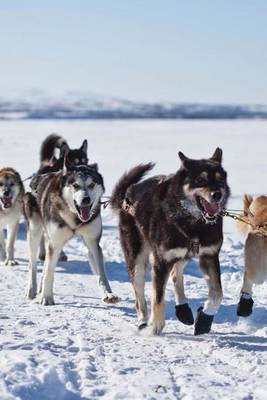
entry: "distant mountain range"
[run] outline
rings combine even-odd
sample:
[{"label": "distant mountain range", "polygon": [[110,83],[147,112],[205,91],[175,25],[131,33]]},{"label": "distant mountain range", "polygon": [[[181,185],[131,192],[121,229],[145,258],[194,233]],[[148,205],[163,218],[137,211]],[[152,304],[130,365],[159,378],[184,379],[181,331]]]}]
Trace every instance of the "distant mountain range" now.
[{"label": "distant mountain range", "polygon": [[0,96],[0,119],[10,120],[11,119],[128,119],[142,118],[145,119],[152,118],[169,119],[231,119],[246,118],[244,119],[258,118],[267,119],[267,105],[246,105],[214,104],[158,102],[152,103],[137,102],[109,97],[99,96],[85,93],[69,91],[62,95],[50,95],[40,90],[32,90],[28,92],[17,94],[12,93],[5,96]]}]

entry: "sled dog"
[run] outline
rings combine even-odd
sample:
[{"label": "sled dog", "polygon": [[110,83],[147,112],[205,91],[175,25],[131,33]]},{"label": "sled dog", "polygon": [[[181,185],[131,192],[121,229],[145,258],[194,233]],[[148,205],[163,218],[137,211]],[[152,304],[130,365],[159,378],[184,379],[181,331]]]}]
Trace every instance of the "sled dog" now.
[{"label": "sled dog", "polygon": [[[5,265],[16,265],[17,263],[14,258],[14,245],[18,230],[20,217],[23,215],[23,205],[24,187],[20,176],[18,172],[12,168],[2,168],[0,171],[0,256]],[[8,234],[7,235],[7,247],[5,243],[3,228],[7,227]]]},{"label": "sled dog", "polygon": [[[40,165],[39,169],[37,173],[31,181],[30,186],[33,192],[34,193],[39,180],[43,174],[47,173],[51,173],[59,171],[63,168],[64,158],[66,156],[66,162],[70,165],[88,165],[87,148],[88,144],[86,138],[83,142],[80,148],[71,150],[66,140],[62,137],[58,135],[54,134],[50,134],[43,142],[41,146],[40,155]],[[42,238],[40,245],[39,259],[44,261],[45,257],[45,249],[44,238]],[[60,261],[67,261],[67,256],[62,249],[60,256]],[[59,153],[57,158],[56,151],[60,152]]]},{"label": "sled dog", "polygon": [[152,286],[151,322],[153,334],[160,334],[165,324],[164,297],[165,288],[170,274],[173,283],[176,297],[176,316],[182,323],[190,325],[194,323],[193,315],[184,292],[183,273],[186,262],[193,257],[199,256],[200,266],[209,287],[208,299],[204,306],[199,308],[195,323],[195,335],[206,333],[210,331],[214,315],[218,309],[222,299],[222,292],[220,276],[219,253],[223,240],[221,211],[225,206],[230,192],[227,183],[227,175],[222,166],[222,150],[218,148],[210,159],[192,160],[179,151],[179,156],[182,164],[178,172],[169,176],[155,176],[142,181],[145,174],[153,168],[153,164],[138,165],[121,177],[112,194],[111,203],[113,209],[119,211],[119,225],[121,242],[124,253],[129,274],[134,290],[136,298],[136,307],[139,329],[146,327],[148,318],[146,301],[144,293],[145,283],[145,270],[149,259],[152,266]]},{"label": "sled dog", "polygon": [[[80,148],[71,150],[67,142],[64,138],[60,136],[55,134],[51,134],[44,140],[41,146],[40,155],[40,167],[38,173],[56,172],[63,168],[64,160],[66,155],[66,162],[72,165],[88,165],[87,149],[88,145],[86,138],[83,142]],[[56,151],[57,149],[59,153],[57,158]]]},{"label": "sled dog", "polygon": [[254,284],[261,284],[267,280],[267,229],[266,232],[266,236],[259,234],[258,228],[267,228],[267,196],[260,196],[253,199],[253,197],[245,194],[244,199],[244,213],[243,217],[252,225],[240,222],[238,224],[242,233],[246,235],[245,248],[245,265],[243,281],[240,298],[237,309],[237,315],[245,317],[249,316],[252,312],[253,307],[252,290]]},{"label": "sled dog", "polygon": [[53,291],[54,271],[61,250],[66,242],[75,235],[80,235],[88,249],[88,256],[90,264],[98,278],[98,282],[103,300],[108,303],[118,302],[118,297],[113,294],[105,273],[103,255],[99,243],[102,231],[102,225],[100,211],[100,203],[101,197],[104,192],[104,185],[102,177],[98,171],[97,165],[79,166],[70,166],[65,163],[62,170],[57,172],[43,175],[39,180],[35,196],[31,193],[26,193],[24,200],[24,210],[28,226],[29,264],[29,283],[27,293],[28,298],[33,299],[37,293],[37,279],[36,260],[37,252],[44,228],[47,240],[46,255],[44,266],[44,271],[40,289],[40,302],[45,305],[54,305]]}]

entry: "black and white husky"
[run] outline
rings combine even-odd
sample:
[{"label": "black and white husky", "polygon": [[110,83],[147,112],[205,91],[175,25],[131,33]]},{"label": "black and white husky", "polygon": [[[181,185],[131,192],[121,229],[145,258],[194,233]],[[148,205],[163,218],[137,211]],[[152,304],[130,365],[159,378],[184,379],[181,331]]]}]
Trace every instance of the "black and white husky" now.
[{"label": "black and white husky", "polygon": [[[31,188],[33,193],[35,193],[35,189],[38,185],[39,179],[42,179],[43,174],[57,172],[63,169],[64,160],[69,166],[76,165],[87,165],[88,163],[87,148],[88,144],[86,138],[83,142],[80,148],[75,149],[71,149],[68,144],[66,140],[62,137],[56,134],[51,134],[46,137],[42,143],[40,151],[40,166],[37,172],[33,178],[30,183]],[[40,246],[39,259],[43,261],[45,258],[45,247],[44,238],[41,239]],[[62,249],[62,251],[59,257],[60,261],[67,261],[67,256]]]},{"label": "black and white husky", "polygon": [[104,189],[103,180],[97,169],[97,165],[79,166],[69,166],[65,164],[60,171],[43,175],[38,182],[35,196],[31,193],[25,194],[24,211],[28,225],[29,265],[29,283],[27,293],[28,298],[33,299],[37,293],[37,277],[36,262],[38,247],[44,230],[47,238],[46,255],[44,266],[44,271],[40,289],[40,302],[45,305],[54,305],[53,291],[54,270],[63,245],[75,235],[80,235],[88,249],[89,262],[98,278],[98,282],[103,300],[108,303],[118,302],[118,297],[113,294],[105,273],[103,255],[99,243],[102,231],[102,224],[100,210],[100,202]]},{"label": "black and white husky", "polygon": [[146,326],[148,318],[146,301],[144,293],[145,283],[145,271],[148,259],[152,265],[153,275],[152,285],[153,289],[151,311],[151,321],[153,334],[160,334],[165,324],[164,295],[166,284],[170,274],[173,281],[176,299],[176,316],[182,322],[189,325],[194,323],[193,315],[184,292],[183,273],[186,262],[193,257],[198,256],[201,268],[209,288],[208,299],[204,306],[199,308],[195,324],[195,335],[209,332],[211,327],[214,315],[218,309],[222,299],[222,292],[220,276],[219,253],[223,240],[221,211],[225,207],[229,194],[229,189],[226,178],[226,173],[221,165],[222,155],[222,150],[218,148],[210,159],[194,160],[187,158],[183,153],[179,153],[182,164],[178,172],[170,176],[157,176],[141,181],[144,175],[153,168],[153,164],[139,165],[132,169],[121,178],[114,190],[111,200],[111,204],[114,210],[119,210],[119,219],[120,235],[128,269],[135,293],[138,324],[140,329]]}]

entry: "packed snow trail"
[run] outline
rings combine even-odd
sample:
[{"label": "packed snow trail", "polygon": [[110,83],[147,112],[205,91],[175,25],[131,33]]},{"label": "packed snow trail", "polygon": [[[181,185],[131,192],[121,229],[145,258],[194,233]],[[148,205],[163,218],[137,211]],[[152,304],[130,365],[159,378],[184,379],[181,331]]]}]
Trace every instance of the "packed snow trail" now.
[{"label": "packed snow trail", "polygon": [[[55,279],[55,306],[46,307],[25,298],[28,260],[25,223],[20,224],[19,239],[16,245],[16,256],[20,265],[13,267],[0,266],[0,400],[34,400],[155,399],[192,399],[262,400],[266,398],[267,386],[267,284],[259,285],[254,293],[254,312],[248,319],[236,317],[236,306],[242,281],[244,244],[239,237],[231,220],[225,220],[225,239],[220,257],[224,295],[223,301],[209,335],[193,337],[193,327],[181,324],[175,317],[173,288],[169,282],[166,293],[166,326],[161,337],[150,336],[149,329],[137,332],[133,290],[129,281],[120,245],[116,219],[107,208],[103,214],[104,228],[102,242],[107,272],[113,291],[122,299],[117,305],[107,305],[101,302],[95,279],[87,263],[86,249],[81,241],[76,237],[64,247],[70,261],[58,264]],[[77,145],[86,137],[90,137],[89,148],[96,145],[94,159],[101,153],[100,127],[97,123],[57,124],[58,129],[50,129],[51,122],[44,124],[46,133],[38,134],[33,146],[23,147],[23,143],[29,141],[28,132],[44,129],[42,123],[1,123],[3,163],[15,167],[27,176],[38,162],[38,146],[45,134],[56,130],[66,137],[74,147],[71,132],[78,132]],[[174,126],[181,134],[176,140],[188,147],[203,130],[204,141],[211,143],[203,155],[212,154],[214,137],[210,133],[223,130],[219,122],[171,123],[167,121],[158,125],[153,122],[134,124],[137,130],[131,139],[139,152],[138,143],[144,143],[144,147],[134,162],[160,160],[162,166],[165,159],[170,173],[173,169],[168,163],[171,156],[176,157],[176,150],[168,142],[168,130]],[[207,286],[201,275],[197,260],[192,260],[186,268],[185,287],[194,313],[207,298]],[[257,122],[246,125],[229,123],[233,138],[229,141],[228,130],[218,140],[224,149],[230,183],[238,175],[235,162],[226,155],[231,152],[233,143],[239,143],[241,125],[246,133],[254,130],[261,141],[262,124]],[[257,170],[263,161],[259,154],[250,175],[240,168],[240,182],[246,174],[248,191],[260,193],[264,170],[261,177]],[[108,195],[116,180],[127,167],[122,164],[122,155],[118,154],[120,166],[116,164],[112,171],[108,171],[107,190]],[[132,124],[115,124],[108,128],[105,124],[101,125],[105,134],[109,128],[112,142],[123,136],[121,131],[134,129]],[[150,142],[155,128],[157,142],[162,131],[161,143],[165,145],[165,156],[158,147],[154,148],[155,157],[147,156],[145,147]],[[231,183],[233,194],[230,207],[237,208],[242,206],[241,192],[234,191]],[[105,172],[111,167],[110,162],[111,154],[106,151],[106,157],[99,161]],[[148,271],[146,294],[150,302],[151,279]],[[202,156],[200,148],[187,155]],[[38,268],[40,277],[42,266],[41,262]],[[13,144],[20,145],[20,151]],[[15,152],[19,157],[12,158]],[[182,135],[185,129],[187,136]]]}]

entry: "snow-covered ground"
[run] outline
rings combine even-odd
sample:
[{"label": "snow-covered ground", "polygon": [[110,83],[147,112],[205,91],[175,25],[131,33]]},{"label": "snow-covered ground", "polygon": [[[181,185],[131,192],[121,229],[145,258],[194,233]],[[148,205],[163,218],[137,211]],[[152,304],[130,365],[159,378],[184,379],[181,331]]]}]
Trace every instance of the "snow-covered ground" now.
[{"label": "snow-covered ground", "polygon": [[[87,264],[85,247],[76,238],[65,247],[70,261],[58,265],[55,282],[55,307],[45,307],[25,299],[24,295],[27,279],[27,253],[25,224],[21,224],[16,249],[19,265],[15,267],[0,266],[0,400],[21,399],[25,400],[132,399],[187,399],[231,399],[256,400],[267,398],[267,284],[259,286],[254,296],[255,306],[253,315],[247,319],[237,319],[236,305],[241,284],[243,260],[243,244],[231,220],[225,220],[225,239],[221,259],[224,299],[209,335],[193,337],[193,328],[182,325],[174,317],[174,295],[170,284],[167,289],[166,326],[162,337],[151,337],[147,331],[137,332],[135,325],[134,295],[128,278],[119,241],[116,219],[107,208],[103,213],[104,229],[102,242],[108,275],[113,289],[121,298],[121,303],[107,306],[100,301],[94,278]],[[224,150],[224,165],[228,172],[232,195],[230,205],[235,208],[241,208],[243,192],[264,193],[267,175],[266,154],[267,121],[137,121],[83,121],[79,122],[49,121],[17,121],[0,123],[1,165],[16,167],[24,178],[32,174],[38,166],[38,154],[41,141],[48,133],[57,132],[66,137],[72,147],[79,146],[84,138],[88,138],[90,161],[98,161],[105,179],[107,196],[124,170],[139,162],[156,161],[155,173],[170,173],[178,168],[178,149],[194,158],[208,157],[219,144]],[[192,261],[186,269],[186,291],[194,312],[206,300],[207,288],[199,270],[197,261]],[[151,284],[148,276],[147,296],[150,300]]]}]

